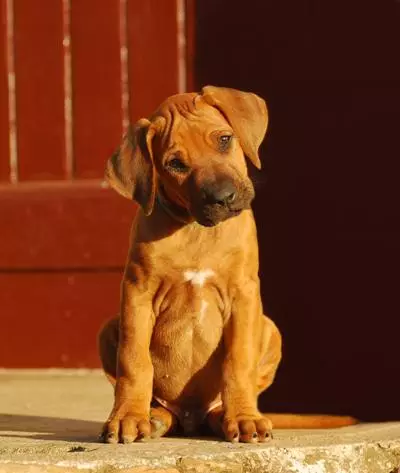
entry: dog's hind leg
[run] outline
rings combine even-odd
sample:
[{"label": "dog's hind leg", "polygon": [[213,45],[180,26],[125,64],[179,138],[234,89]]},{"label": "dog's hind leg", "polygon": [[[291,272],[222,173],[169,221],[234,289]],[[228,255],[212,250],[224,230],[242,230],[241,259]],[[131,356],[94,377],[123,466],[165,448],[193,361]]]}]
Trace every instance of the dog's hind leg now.
[{"label": "dog's hind leg", "polygon": [[280,332],[272,320],[265,315],[262,320],[262,332],[260,354],[258,361],[257,376],[256,386],[258,395],[267,389],[272,383],[274,381],[275,375],[282,357],[282,340]]},{"label": "dog's hind leg", "polygon": [[117,355],[119,336],[119,318],[117,317],[108,321],[101,329],[98,336],[98,346],[99,354],[103,369],[108,379],[114,387],[115,386],[116,380]]}]

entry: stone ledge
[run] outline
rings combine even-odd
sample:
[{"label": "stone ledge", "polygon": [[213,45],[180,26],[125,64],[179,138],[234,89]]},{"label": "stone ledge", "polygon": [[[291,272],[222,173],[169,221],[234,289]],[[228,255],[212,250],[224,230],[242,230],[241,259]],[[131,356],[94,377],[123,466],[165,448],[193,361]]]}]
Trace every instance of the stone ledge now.
[{"label": "stone ledge", "polygon": [[67,371],[36,372],[2,371],[0,375],[0,397],[1,401],[0,428],[0,473],[62,473],[66,472],[111,473],[204,473],[208,472],[227,473],[400,473],[400,423],[368,424],[332,430],[299,430],[275,431],[275,438],[271,443],[258,445],[231,444],[213,439],[191,439],[169,438],[130,445],[106,445],[96,442],[97,435],[112,403],[112,391],[100,373],[96,371],[75,372]]},{"label": "stone ledge", "polygon": [[318,433],[287,431],[277,431],[275,440],[267,445],[235,445],[210,439],[206,440],[169,438],[130,445],[104,445],[90,442],[52,441],[1,437],[0,442],[0,473],[54,473],[82,471],[101,473],[109,473],[119,471],[126,473],[202,473],[210,472],[227,473],[251,473],[255,472],[278,473],[288,472],[311,473],[393,473],[400,465],[400,426],[395,423],[376,427],[371,425],[346,428],[333,432],[328,430]]}]

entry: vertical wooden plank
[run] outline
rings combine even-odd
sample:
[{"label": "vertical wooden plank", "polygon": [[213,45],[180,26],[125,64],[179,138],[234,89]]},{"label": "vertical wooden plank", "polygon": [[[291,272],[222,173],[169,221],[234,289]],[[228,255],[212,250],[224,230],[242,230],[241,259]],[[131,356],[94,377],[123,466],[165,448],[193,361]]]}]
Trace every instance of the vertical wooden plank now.
[{"label": "vertical wooden plank", "polygon": [[105,161],[118,145],[120,141],[122,132],[121,87],[120,2],[115,0],[86,0],[84,1],[71,1],[71,30],[73,98],[73,143],[75,166],[75,177],[86,178],[103,177]]},{"label": "vertical wooden plank", "polygon": [[186,0],[176,0],[176,10],[177,32],[176,31],[177,39],[177,58],[178,80],[178,93],[182,93],[186,92],[187,88],[187,57],[186,53],[187,47],[187,33],[186,29],[187,25],[186,12]]},{"label": "vertical wooden plank", "polygon": [[31,0],[16,0],[14,4],[15,56],[16,88],[17,100],[16,104],[19,175],[20,180],[35,180],[58,179],[65,177],[64,98],[63,34],[63,1],[41,0],[40,4]]},{"label": "vertical wooden plank", "polygon": [[8,181],[10,172],[9,163],[9,122],[8,107],[7,62],[7,0],[1,0],[0,9],[0,105],[0,181]]},{"label": "vertical wooden plank", "polygon": [[73,144],[72,134],[73,130],[72,103],[72,82],[71,59],[71,0],[61,0],[63,7],[63,44],[64,88],[64,121],[65,159],[64,165],[65,179],[70,180],[74,178],[74,167]]},{"label": "vertical wooden plank", "polygon": [[177,22],[177,5],[176,0],[165,1],[155,0],[148,0],[144,1],[132,1],[128,2],[127,18],[128,22],[128,47],[129,57],[128,62],[130,97],[130,116],[132,122],[143,116],[147,116],[168,96],[178,92],[179,88],[178,79],[178,45]]},{"label": "vertical wooden plank", "polygon": [[186,4],[185,18],[186,20],[186,55],[186,89],[190,92],[195,91],[196,84],[195,83],[195,42],[195,0],[186,0],[185,4]]}]

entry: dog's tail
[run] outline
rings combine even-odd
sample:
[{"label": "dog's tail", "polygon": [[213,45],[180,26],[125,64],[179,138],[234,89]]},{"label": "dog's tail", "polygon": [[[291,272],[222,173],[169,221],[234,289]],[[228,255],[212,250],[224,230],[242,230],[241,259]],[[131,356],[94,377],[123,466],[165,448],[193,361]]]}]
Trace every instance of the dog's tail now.
[{"label": "dog's tail", "polygon": [[314,429],[335,428],[353,425],[359,423],[358,420],[350,416],[323,415],[301,414],[287,414],[263,413],[264,416],[271,420],[274,428],[279,429]]}]

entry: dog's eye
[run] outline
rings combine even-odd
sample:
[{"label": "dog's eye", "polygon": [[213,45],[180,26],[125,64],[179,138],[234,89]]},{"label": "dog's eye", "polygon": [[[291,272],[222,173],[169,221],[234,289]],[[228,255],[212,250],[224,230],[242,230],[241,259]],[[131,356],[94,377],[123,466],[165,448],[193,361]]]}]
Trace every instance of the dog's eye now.
[{"label": "dog's eye", "polygon": [[232,135],[222,135],[218,137],[218,141],[219,147],[221,150],[221,151],[225,151],[228,148],[230,144],[232,139]]},{"label": "dog's eye", "polygon": [[190,169],[178,158],[173,158],[168,162],[166,166],[173,171],[183,173],[188,171]]}]

